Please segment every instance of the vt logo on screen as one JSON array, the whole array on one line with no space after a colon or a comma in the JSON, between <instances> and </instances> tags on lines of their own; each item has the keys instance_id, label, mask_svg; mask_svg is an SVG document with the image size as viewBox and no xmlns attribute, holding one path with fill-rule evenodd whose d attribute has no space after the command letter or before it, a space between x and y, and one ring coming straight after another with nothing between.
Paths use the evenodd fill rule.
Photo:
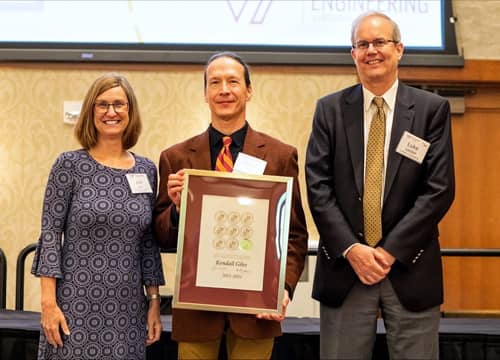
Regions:
<instances>
[{"instance_id":1,"label":"vt logo on screen","mask_svg":"<svg viewBox=\"0 0 500 360\"><path fill-rule=\"evenodd\" d=\"M273 0L243 0L245 1L237 0L226 0L228 4L235 22L239 23L240 19L251 17L248 21L251 24L262 24L264 21ZM246 15L242 18L243 13Z\"/></svg>"}]
</instances>

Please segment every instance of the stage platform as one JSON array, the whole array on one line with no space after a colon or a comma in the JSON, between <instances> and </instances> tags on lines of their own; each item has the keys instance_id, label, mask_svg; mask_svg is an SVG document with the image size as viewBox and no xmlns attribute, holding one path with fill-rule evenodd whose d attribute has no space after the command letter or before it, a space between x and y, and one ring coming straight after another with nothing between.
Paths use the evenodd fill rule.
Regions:
<instances>
[{"instance_id":1,"label":"stage platform","mask_svg":"<svg viewBox=\"0 0 500 360\"><path fill-rule=\"evenodd\" d=\"M440 354L441 360L500 360L500 318L442 318L440 329ZM40 324L40 314L35 312L6 310L0 310L0 360L36 360ZM289 360L310 360L319 359L318 353L319 343L319 318L288 318L283 323L283 336L276 339L272 359ZM162 360L177 359L177 353L176 344L170 339L171 327L171 315L162 315L162 322L164 331L160 342L148 348L148 360ZM381 320L379 321L373 359L388 359L387 348L385 344L385 329Z\"/></svg>"}]
</instances>

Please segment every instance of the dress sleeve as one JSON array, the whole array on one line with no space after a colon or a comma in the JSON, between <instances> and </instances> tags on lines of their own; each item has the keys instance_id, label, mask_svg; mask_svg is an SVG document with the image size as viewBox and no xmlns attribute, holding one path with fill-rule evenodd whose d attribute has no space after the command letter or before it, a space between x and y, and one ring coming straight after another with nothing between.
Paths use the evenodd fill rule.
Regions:
<instances>
[{"instance_id":1,"label":"dress sleeve","mask_svg":"<svg viewBox=\"0 0 500 360\"><path fill-rule=\"evenodd\" d=\"M143 246L142 271L143 285L148 286L156 286L165 284L160 253L158 244L153 235L153 223L148 228L148 230L144 233L144 237L142 242ZM150 206L151 216L155 203L157 191L157 172L156 167L151 161L151 165L148 170L148 178L151 184L153 191L150 198Z\"/></svg>"},{"instance_id":2,"label":"dress sleeve","mask_svg":"<svg viewBox=\"0 0 500 360\"><path fill-rule=\"evenodd\" d=\"M45 192L42 211L41 226L41 233L38 242L33 262L31 273L36 276L42 276L62 278L61 263L61 243L62 235L65 229L67 216L70 207L73 190L73 161L62 153L56 160L50 172Z\"/></svg>"}]
</instances>

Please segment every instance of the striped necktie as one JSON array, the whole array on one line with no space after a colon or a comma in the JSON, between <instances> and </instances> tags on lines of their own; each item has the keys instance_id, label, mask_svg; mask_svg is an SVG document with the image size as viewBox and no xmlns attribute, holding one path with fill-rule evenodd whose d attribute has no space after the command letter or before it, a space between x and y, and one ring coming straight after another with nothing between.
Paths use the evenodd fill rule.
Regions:
<instances>
[{"instance_id":1,"label":"striped necktie","mask_svg":"<svg viewBox=\"0 0 500 360\"><path fill-rule=\"evenodd\" d=\"M366 169L363 199L364 229L366 242L373 247L377 244L382 237L381 202L382 187L383 181L384 159L385 129L385 113L383 107L384 99L380 97L374 97L373 102L378 107L370 126L367 148L366 161Z\"/></svg>"},{"instance_id":2,"label":"striped necktie","mask_svg":"<svg viewBox=\"0 0 500 360\"><path fill-rule=\"evenodd\" d=\"M225 136L222 138L223 146L217 157L215 166L215 170L225 172L232 172L233 168L233 161L231 153L229 148L232 142L232 138L229 136Z\"/></svg>"}]
</instances>

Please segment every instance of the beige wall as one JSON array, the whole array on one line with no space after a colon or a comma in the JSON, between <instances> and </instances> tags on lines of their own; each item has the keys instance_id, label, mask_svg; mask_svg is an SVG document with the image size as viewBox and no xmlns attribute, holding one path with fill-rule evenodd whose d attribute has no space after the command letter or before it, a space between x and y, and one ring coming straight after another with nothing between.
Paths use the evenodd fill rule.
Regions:
<instances>
[{"instance_id":1,"label":"beige wall","mask_svg":"<svg viewBox=\"0 0 500 360\"><path fill-rule=\"evenodd\" d=\"M161 149L205 129L208 124L208 110L203 100L202 65L143 65L15 64L0 64L0 210L0 246L8 258L8 289L7 308L14 308L16 256L26 245L36 242L39 234L40 213L46 179L54 159L60 152L79 147L72 135L72 126L63 123L63 100L81 100L91 82L104 71L118 70L127 76L136 90L144 119L144 131L134 151L157 161ZM348 66L342 75L330 68L257 67L253 68L254 97L249 105L248 119L254 128L267 132L298 147L301 170L316 98L354 83L356 79ZM460 44L467 59L500 59L500 31L497 19L500 13L500 1L494 0L473 1L459 0L454 5L459 20L457 26ZM39 283L28 275L26 279L25 309L39 310ZM318 238L307 208L306 208L311 238ZM168 279L172 279L172 260L170 256L165 262ZM27 259L25 272L29 273L32 256ZM305 199L303 172L301 176L304 201ZM162 292L169 293L172 282Z\"/></svg>"},{"instance_id":2,"label":"beige wall","mask_svg":"<svg viewBox=\"0 0 500 360\"><path fill-rule=\"evenodd\" d=\"M453 5L454 13L458 20L456 28L458 46L463 50L463 54L466 59L500 59L500 22L498 21L500 14L500 0L453 0Z\"/></svg>"}]
</instances>

